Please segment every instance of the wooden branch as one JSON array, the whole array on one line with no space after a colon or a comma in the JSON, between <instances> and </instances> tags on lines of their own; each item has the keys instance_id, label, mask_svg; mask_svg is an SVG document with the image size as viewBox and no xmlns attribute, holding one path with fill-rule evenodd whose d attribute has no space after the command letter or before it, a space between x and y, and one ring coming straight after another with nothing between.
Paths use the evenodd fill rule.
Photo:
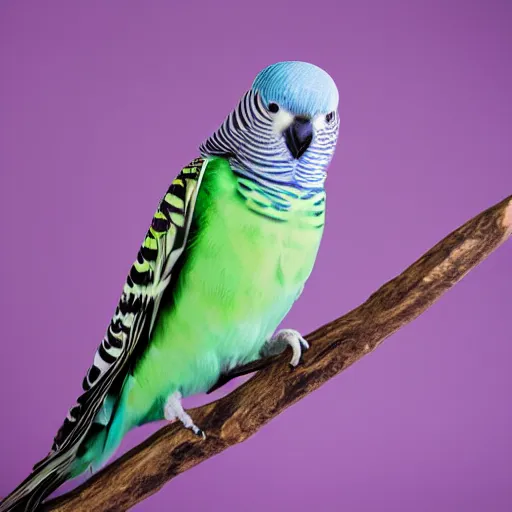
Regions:
<instances>
[{"instance_id":1,"label":"wooden branch","mask_svg":"<svg viewBox=\"0 0 512 512\"><path fill-rule=\"evenodd\" d=\"M318 329L307 337L311 344L311 349L305 353L303 364L293 371L288 365L289 352L278 356L274 364L263 369L251 379L224 398L191 411L193 419L206 430L207 438L203 441L177 424L168 425L110 465L75 490L45 505L43 510L64 512L115 511L125 510L154 493L175 476L228 448L247 439L274 417L376 348L389 336L405 324L413 320L431 305L447 290L502 243L512 233L512 195L505 200L480 214L449 235L396 278L384 285L363 304L342 317Z\"/></svg>"}]
</instances>

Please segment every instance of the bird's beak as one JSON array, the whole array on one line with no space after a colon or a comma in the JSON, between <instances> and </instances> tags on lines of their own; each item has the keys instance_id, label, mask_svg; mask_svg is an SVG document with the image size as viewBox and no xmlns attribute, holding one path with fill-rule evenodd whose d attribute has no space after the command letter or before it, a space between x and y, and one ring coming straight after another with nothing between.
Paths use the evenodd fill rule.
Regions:
<instances>
[{"instance_id":1,"label":"bird's beak","mask_svg":"<svg viewBox=\"0 0 512 512\"><path fill-rule=\"evenodd\" d=\"M309 147L313 138L313 127L310 119L303 117L296 117L289 127L284 130L284 133L286 144L290 152L295 159L299 159Z\"/></svg>"}]
</instances>

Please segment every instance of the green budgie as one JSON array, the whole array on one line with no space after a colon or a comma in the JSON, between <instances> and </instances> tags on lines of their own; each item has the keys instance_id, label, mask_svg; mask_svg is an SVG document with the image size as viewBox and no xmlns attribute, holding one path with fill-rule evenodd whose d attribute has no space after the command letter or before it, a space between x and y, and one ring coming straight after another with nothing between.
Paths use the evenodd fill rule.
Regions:
<instances>
[{"instance_id":1,"label":"green budgie","mask_svg":"<svg viewBox=\"0 0 512 512\"><path fill-rule=\"evenodd\" d=\"M237 368L292 347L291 365L296 366L308 344L296 330L288 329L274 332L301 293L312 270L323 232L326 196L324 189L327 168L335 150L339 128L337 87L327 72L309 63L293 61L273 64L258 74L250 89L221 125L200 147L200 156L183 169L163 197L125 283L119 304L83 382L83 392L61 426L48 456L34 466L32 474L0 504L0 512L35 510L43 500L64 482L88 470L97 470L112 456L125 434L133 428L154 420L178 420L195 434L206 436L182 406L181 398L208 391Z\"/></svg>"}]
</instances>

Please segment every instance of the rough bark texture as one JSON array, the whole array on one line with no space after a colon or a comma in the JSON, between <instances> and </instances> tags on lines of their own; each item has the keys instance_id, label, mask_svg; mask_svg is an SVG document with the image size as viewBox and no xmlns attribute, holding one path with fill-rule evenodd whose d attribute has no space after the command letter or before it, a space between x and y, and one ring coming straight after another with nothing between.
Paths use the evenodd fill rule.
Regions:
<instances>
[{"instance_id":1,"label":"rough bark texture","mask_svg":"<svg viewBox=\"0 0 512 512\"><path fill-rule=\"evenodd\" d=\"M119 511L125 510L154 493L174 477L231 446L244 441L274 417L373 350L398 329L418 316L509 236L512 230L512 195L505 200L477 216L449 235L396 278L384 285L363 304L342 317L316 330L307 337L312 347L304 356L303 364L293 371L288 367L289 352L272 359L274 363L261 370L254 377L224 398L191 411L192 418L207 431L207 439L203 441L177 424L167 426L70 493L47 504L43 510L60 512Z\"/></svg>"}]
</instances>

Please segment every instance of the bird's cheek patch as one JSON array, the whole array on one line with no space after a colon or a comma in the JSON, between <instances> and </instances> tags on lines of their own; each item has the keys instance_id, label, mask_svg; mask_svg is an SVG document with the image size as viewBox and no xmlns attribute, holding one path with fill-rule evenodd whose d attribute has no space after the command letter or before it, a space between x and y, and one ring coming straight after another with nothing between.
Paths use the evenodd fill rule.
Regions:
<instances>
[{"instance_id":1,"label":"bird's cheek patch","mask_svg":"<svg viewBox=\"0 0 512 512\"><path fill-rule=\"evenodd\" d=\"M321 129L325 126L326 121L325 120L325 115L319 114L313 118L313 123L312 121L313 126L315 129L317 131Z\"/></svg>"},{"instance_id":2,"label":"bird's cheek patch","mask_svg":"<svg viewBox=\"0 0 512 512\"><path fill-rule=\"evenodd\" d=\"M276 135L279 135L291 125L294 119L293 115L287 111L282 108L273 116L273 130Z\"/></svg>"}]
</instances>

